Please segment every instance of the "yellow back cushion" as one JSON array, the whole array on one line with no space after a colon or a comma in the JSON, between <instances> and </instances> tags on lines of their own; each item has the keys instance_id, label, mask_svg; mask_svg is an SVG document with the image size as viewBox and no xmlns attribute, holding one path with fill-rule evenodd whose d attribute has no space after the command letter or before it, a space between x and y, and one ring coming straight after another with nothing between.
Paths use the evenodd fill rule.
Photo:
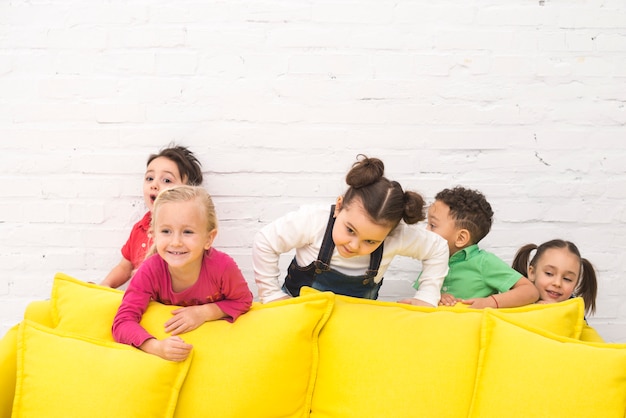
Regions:
<instances>
[{"instance_id":1,"label":"yellow back cushion","mask_svg":"<svg viewBox=\"0 0 626 418\"><path fill-rule=\"evenodd\" d=\"M623 418L626 410L626 344L612 344L585 342L560 336L520 322L494 311L485 313L482 330L479 369L470 417L482 418L572 417L582 417Z\"/></svg>"},{"instance_id":2,"label":"yellow back cushion","mask_svg":"<svg viewBox=\"0 0 626 418\"><path fill-rule=\"evenodd\" d=\"M123 291L84 282L62 273L57 273L54 278L51 297L51 313L53 325L57 329L107 341L113 341L111 329L114 317L123 297Z\"/></svg>"},{"instance_id":3,"label":"yellow back cushion","mask_svg":"<svg viewBox=\"0 0 626 418\"><path fill-rule=\"evenodd\" d=\"M182 418L205 416L225 418L303 417L308 416L318 363L318 335L333 310L333 295L328 292L317 295L304 296L263 305L254 303L250 311L240 317L232 324L225 321L215 321L204 324L195 330L181 336L185 341L194 345L195 358L180 396L175 416ZM147 330L153 331L151 324L146 323ZM157 320L154 326L163 326Z\"/></svg>"},{"instance_id":4,"label":"yellow back cushion","mask_svg":"<svg viewBox=\"0 0 626 418\"><path fill-rule=\"evenodd\" d=\"M475 310L459 306L451 308L423 308L395 303L352 298L336 295L333 314L320 334L320 366L312 403L311 418L338 417L346 418L383 417L458 417L467 415L471 402L478 357L483 310ZM500 313L570 336L578 336L582 327L584 308L580 299L549 305L530 305L520 308L502 309ZM315 293L305 288L303 294Z\"/></svg>"},{"instance_id":5,"label":"yellow back cushion","mask_svg":"<svg viewBox=\"0 0 626 418\"><path fill-rule=\"evenodd\" d=\"M304 416L308 414L318 361L318 334L330 315L333 307L334 295L330 293L318 293L313 295L262 305L255 302L250 311L231 323L224 321L207 322L195 330L180 336L193 345L194 360L180 394L175 417L213 416L238 418L249 417ZM111 325L122 298L123 292L83 282L63 274L56 274L52 292L53 318L59 329L112 342ZM143 316L141 323L148 332L160 339L165 338L164 324L171 316L171 311L178 307L151 302Z\"/></svg>"},{"instance_id":6,"label":"yellow back cushion","mask_svg":"<svg viewBox=\"0 0 626 418\"><path fill-rule=\"evenodd\" d=\"M94 418L127 417L172 417L176 406L176 400L192 359L193 354L184 362L170 362L128 346L79 336L53 329L25 320L20 324L17 351L17 378L12 417L17 418L45 417L49 418L86 417Z\"/></svg>"}]
</instances>

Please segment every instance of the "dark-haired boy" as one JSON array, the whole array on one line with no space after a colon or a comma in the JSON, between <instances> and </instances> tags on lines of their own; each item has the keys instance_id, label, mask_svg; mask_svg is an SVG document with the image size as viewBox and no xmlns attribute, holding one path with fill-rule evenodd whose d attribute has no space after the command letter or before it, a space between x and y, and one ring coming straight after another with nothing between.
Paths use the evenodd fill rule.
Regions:
<instances>
[{"instance_id":1,"label":"dark-haired boy","mask_svg":"<svg viewBox=\"0 0 626 418\"><path fill-rule=\"evenodd\" d=\"M498 308L522 306L536 302L539 296L536 288L529 280L492 253L479 249L478 242L484 238L490 230L493 219L493 210L483 194L478 191L460 187L444 189L435 196L435 201L428 209L428 229L443 237L448 243L450 253L449 264L449 271L443 282L440 305L453 305L460 301L474 308L483 308L487 307Z\"/></svg>"}]
</instances>

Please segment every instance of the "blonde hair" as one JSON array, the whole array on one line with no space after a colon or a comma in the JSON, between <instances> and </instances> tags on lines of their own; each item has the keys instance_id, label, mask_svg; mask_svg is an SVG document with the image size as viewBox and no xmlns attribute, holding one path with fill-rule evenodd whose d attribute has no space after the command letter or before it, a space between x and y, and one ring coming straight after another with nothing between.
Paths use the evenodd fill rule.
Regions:
<instances>
[{"instance_id":1,"label":"blonde hair","mask_svg":"<svg viewBox=\"0 0 626 418\"><path fill-rule=\"evenodd\" d=\"M210 195L203 186L179 185L174 187L161 191L156 198L152 212L152 218L150 228L153 229L155 220L160 209L164 204L174 202L185 202L195 200L203 211L206 217L207 223L207 231L209 232L218 228L218 223L214 204ZM154 243L146 255L146 258L156 253L156 247Z\"/></svg>"}]
</instances>

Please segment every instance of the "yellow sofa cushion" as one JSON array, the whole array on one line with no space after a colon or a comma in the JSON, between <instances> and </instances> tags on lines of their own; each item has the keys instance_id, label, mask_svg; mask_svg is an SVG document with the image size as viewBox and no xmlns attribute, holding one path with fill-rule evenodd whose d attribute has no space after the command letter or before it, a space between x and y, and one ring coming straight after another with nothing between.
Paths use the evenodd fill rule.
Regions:
<instances>
[{"instance_id":1,"label":"yellow sofa cushion","mask_svg":"<svg viewBox=\"0 0 626 418\"><path fill-rule=\"evenodd\" d=\"M0 342L0 417L10 417L11 415L13 400L15 392L15 387L17 363L17 338L19 326L16 325L9 329Z\"/></svg>"},{"instance_id":2,"label":"yellow sofa cushion","mask_svg":"<svg viewBox=\"0 0 626 418\"><path fill-rule=\"evenodd\" d=\"M300 417L308 414L318 363L318 334L333 310L334 295L330 293L319 293L263 305L255 302L250 311L231 323L224 321L207 322L192 332L181 335L184 340L194 345L194 359L180 394L175 416L183 418L208 416L231 417ZM111 326L122 297L122 292L83 282L60 273L55 276L52 295L53 317L59 329L112 342ZM151 302L143 316L141 323L148 332L160 339L165 338L164 324L171 316L171 311L178 307Z\"/></svg>"},{"instance_id":3,"label":"yellow sofa cushion","mask_svg":"<svg viewBox=\"0 0 626 418\"><path fill-rule=\"evenodd\" d=\"M470 417L482 418L566 417L584 417L623 418L626 410L626 344L611 344L587 342L559 336L494 312L486 312L483 321L478 375Z\"/></svg>"},{"instance_id":4,"label":"yellow sofa cushion","mask_svg":"<svg viewBox=\"0 0 626 418\"><path fill-rule=\"evenodd\" d=\"M51 418L83 417L104 418L127 416L156 417L173 417L177 397L188 370L193 354L184 362L170 362L128 346L79 336L53 329L25 320L19 327L17 354L17 378L12 418L44 417Z\"/></svg>"},{"instance_id":5,"label":"yellow sofa cushion","mask_svg":"<svg viewBox=\"0 0 626 418\"><path fill-rule=\"evenodd\" d=\"M446 309L417 307L390 302L373 301L336 295L333 314L320 334L320 364L312 404L311 417L316 418L359 418L388 416L405 418L430 416L455 418L467 415L471 403L478 359L483 311L459 307ZM529 305L523 308L503 309L503 314L517 317L521 320L551 329L564 335L580 335L584 308L580 299L559 304L543 305ZM301 294L310 294L315 292L304 288Z\"/></svg>"},{"instance_id":6,"label":"yellow sofa cushion","mask_svg":"<svg viewBox=\"0 0 626 418\"><path fill-rule=\"evenodd\" d=\"M123 291L93 284L78 280L62 273L57 273L53 281L51 297L51 315L54 328L68 332L76 333L86 337L96 338L108 341L113 341L111 329L114 317L123 297Z\"/></svg>"},{"instance_id":7,"label":"yellow sofa cushion","mask_svg":"<svg viewBox=\"0 0 626 418\"><path fill-rule=\"evenodd\" d=\"M182 418L207 416L225 418L304 417L308 416L318 363L318 335L331 313L334 299L332 293L322 293L262 305L255 302L250 311L240 317L232 324L225 321L212 321L182 336L185 341L194 345L195 358L180 396L175 416Z\"/></svg>"}]
</instances>

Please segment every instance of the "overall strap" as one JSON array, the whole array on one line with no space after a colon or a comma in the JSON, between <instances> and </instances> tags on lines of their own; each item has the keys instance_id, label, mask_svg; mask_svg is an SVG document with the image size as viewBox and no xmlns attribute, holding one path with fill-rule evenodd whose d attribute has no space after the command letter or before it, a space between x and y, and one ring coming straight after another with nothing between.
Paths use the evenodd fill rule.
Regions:
<instances>
[{"instance_id":1,"label":"overall strap","mask_svg":"<svg viewBox=\"0 0 626 418\"><path fill-rule=\"evenodd\" d=\"M334 213L336 205L332 205L325 233L319 253L317 259L314 263L316 268L316 274L326 271L330 270L330 260L335 246L334 242L332 238L332 232L335 221Z\"/></svg>"},{"instance_id":2,"label":"overall strap","mask_svg":"<svg viewBox=\"0 0 626 418\"><path fill-rule=\"evenodd\" d=\"M372 279L378 274L378 270L380 266L382 259L384 244L384 240L379 247L370 255L370 262L369 267L365 274L368 279Z\"/></svg>"}]
</instances>

